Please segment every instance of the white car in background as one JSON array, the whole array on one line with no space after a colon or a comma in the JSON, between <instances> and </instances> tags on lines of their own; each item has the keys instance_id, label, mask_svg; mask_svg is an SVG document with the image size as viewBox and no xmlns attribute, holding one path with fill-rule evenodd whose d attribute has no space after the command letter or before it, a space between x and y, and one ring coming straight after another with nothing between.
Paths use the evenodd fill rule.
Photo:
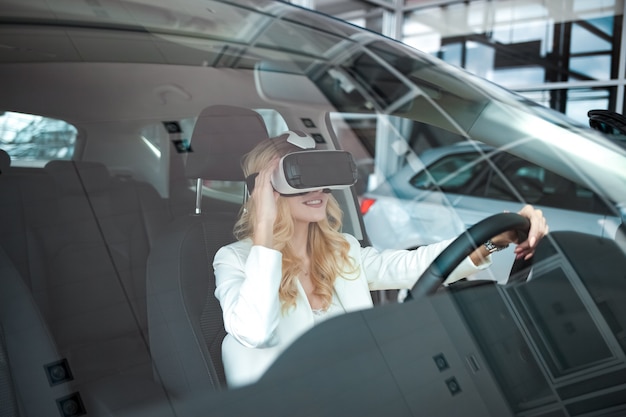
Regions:
<instances>
[{"instance_id":1,"label":"white car in background","mask_svg":"<svg viewBox=\"0 0 626 417\"><path fill-rule=\"evenodd\" d=\"M507 211L516 212L522 204L532 204L543 211L552 231L573 230L602 237L614 238L621 221L614 203L590 190L550 170L506 152L477 142L462 142L457 144L429 149L409 161L396 173L389 177L380 185L361 196L361 206L368 235L373 245L381 249L390 248L409 249L454 237L487 216ZM494 266L472 278L493 279L505 284L514 261L513 248L509 248L494 258Z\"/></svg>"}]
</instances>

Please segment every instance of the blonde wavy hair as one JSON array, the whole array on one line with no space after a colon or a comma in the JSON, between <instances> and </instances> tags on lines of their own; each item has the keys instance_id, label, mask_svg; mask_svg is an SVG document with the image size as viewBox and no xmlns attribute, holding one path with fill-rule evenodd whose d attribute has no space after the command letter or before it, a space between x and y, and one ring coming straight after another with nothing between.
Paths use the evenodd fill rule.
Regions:
<instances>
[{"instance_id":1,"label":"blonde wavy hair","mask_svg":"<svg viewBox=\"0 0 626 417\"><path fill-rule=\"evenodd\" d=\"M325 220L309 224L307 249L311 263L311 279L314 285L316 295L322 297L324 310L329 307L332 299L334 283L337 277L356 271L356 267L348 254L350 246L340 231L342 226L342 211L336 199L331 194L328 200ZM279 290L279 297L283 312L296 305L298 275L303 272L300 261L294 253L290 243L294 230L294 224L286 197L279 197L277 201L277 217L273 227L275 248L282 253L282 278ZM298 147L286 141L288 135L283 135L263 140L242 159L242 168L246 177L269 165L274 159L292 152L303 151ZM235 237L240 240L254 236L254 226L251 220L255 218L257 208L253 197L249 198L243 207L234 229Z\"/></svg>"}]
</instances>

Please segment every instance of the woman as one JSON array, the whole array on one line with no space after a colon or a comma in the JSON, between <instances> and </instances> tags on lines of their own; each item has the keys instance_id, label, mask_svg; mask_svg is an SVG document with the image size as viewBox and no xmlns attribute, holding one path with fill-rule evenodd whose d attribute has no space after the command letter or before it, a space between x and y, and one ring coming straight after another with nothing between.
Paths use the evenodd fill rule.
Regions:
<instances>
[{"instance_id":1,"label":"woman","mask_svg":"<svg viewBox=\"0 0 626 417\"><path fill-rule=\"evenodd\" d=\"M216 295L222 307L227 335L223 342L222 353L227 380L230 387L242 386L256 381L284 349L300 335L316 324L336 315L373 306L370 290L412 288L419 276L452 240L421 247L412 251L398 250L378 251L370 247L362 248L355 237L340 232L342 214L338 204L331 194L321 190L293 196L282 196L272 188L271 178L280 158L289 153L303 150L287 141L287 134L262 141L244 158L243 167L246 177L257 173L252 192L235 227L237 241L220 249L215 257ZM516 257L531 258L537 242L549 231L541 212L527 205L518 213L530 219L531 225L528 239L515 247ZM450 283L489 266L491 257L486 247L481 246L459 265L445 283ZM502 247L515 242L516 233L507 232L493 238L492 243Z\"/></svg>"}]
</instances>

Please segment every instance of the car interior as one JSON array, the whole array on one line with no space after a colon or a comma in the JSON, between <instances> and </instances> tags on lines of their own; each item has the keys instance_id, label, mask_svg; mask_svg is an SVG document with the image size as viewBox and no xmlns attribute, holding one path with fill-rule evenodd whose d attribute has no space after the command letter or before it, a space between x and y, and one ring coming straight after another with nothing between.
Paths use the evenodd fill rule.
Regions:
<instances>
[{"instance_id":1,"label":"car interior","mask_svg":"<svg viewBox=\"0 0 626 417\"><path fill-rule=\"evenodd\" d=\"M227 391L219 350L224 333L219 304L213 295L212 256L219 247L233 240L232 229L241 205L203 195L205 181L244 181L238 161L260 138L269 136L260 113L239 106L215 105L204 108L198 116L190 140L181 153L173 152L171 183L184 185L172 200L161 197L153 185L124 176L114 176L102 162L51 160L43 169L11 168L9 157L3 152L0 181L2 220L2 280L2 352L20 370L17 378L7 378L11 370L4 369L13 397L21 400L2 406L25 408L24 415L37 415L47 409L46 401L68 409L88 410L95 415L116 415L117 411L146 410L142 404L166 404L174 410L197 409L210 405L227 415L243 415L254 406L276 409L269 399L279 389L297 393L302 383L323 385L329 374L340 375L341 368L326 369L314 359L336 355L344 342L347 355L350 343L380 318L367 312L347 316L318 331L331 334L309 335L294 350L276 363L255 389L266 393L243 408L233 405L236 392L216 397L207 394ZM454 287L444 296L432 296L432 303L415 303L415 314L431 315L450 303L463 312L486 355L476 360L493 365L509 403L523 411L529 395L545 399L553 396L538 369L512 360L507 352L488 342L494 333L509 334L505 331L479 325L488 321L483 306L502 302L502 291L514 302L540 309L527 311L528 320L545 321L545 294L571 292L572 305L559 307L582 312L576 286L571 287L571 275L583 286L595 273L587 272L580 253L592 251L596 257L607 257L606 270L624 270L624 254L612 240L554 232L538 254L529 284L499 288L482 284L479 291L462 291L463 286ZM620 362L610 341L613 334L622 335L621 303L603 285L591 286L592 298L582 298L598 306L610 327L601 329L591 362ZM544 340L549 328L536 337L545 342L546 357L555 357L553 367L556 376L567 374L567 369L588 358L570 345L552 345ZM363 353L367 368L349 363L352 384L368 372L376 372L375 390L388 383L380 362L388 364L390 354L373 348ZM407 320L396 316L391 327L374 331L375 344L391 337L401 350L416 344L405 339ZM310 355L311 377L293 385L294 363L302 361L301 355ZM458 326L459 316L437 313L443 327ZM516 384L522 366L526 366L528 383L521 392ZM622 377L619 372L597 378L597 384L609 384ZM516 334L513 345L525 352L527 342ZM588 315L570 326L592 326ZM570 247L567 262L555 252ZM388 392L391 402L402 403L394 390ZM379 314L401 314L390 305ZM500 399L488 404L491 410L503 407ZM332 353L322 343L330 339L335 341ZM338 377L326 389L348 382ZM421 355L433 353L430 346L419 350ZM400 385L413 386L415 381L406 378ZM568 387L575 394L583 388ZM508 315L504 324L516 320ZM28 402L28 392L37 396Z\"/></svg>"},{"instance_id":2,"label":"car interior","mask_svg":"<svg viewBox=\"0 0 626 417\"><path fill-rule=\"evenodd\" d=\"M16 309L38 327L34 339L45 333L49 345L39 346L41 358L33 363L50 367L45 378L39 378L42 388L53 377L59 381L45 390L55 399L67 397L67 405L107 413L141 401L172 401L200 392L211 392L227 389L221 358L221 342L225 334L219 303L214 296L213 255L221 246L234 241L233 230L244 197L237 203L203 195L206 182L243 182L240 159L260 140L269 136L263 117L252 109L229 105L212 105L202 110L198 116L188 144L181 150L175 138L171 140L172 154L170 179L172 198L163 198L152 184L134 179L126 173L114 175L102 161L52 160L42 168L11 167L10 157L3 150L0 182L2 231L3 268L12 279L4 283L3 321L5 348L11 359L24 343L23 337L14 334L24 323L12 323ZM358 213L352 190L336 192L343 204L351 201L353 213ZM25 401L26 415L37 415L42 399ZM33 381L25 377L23 387L13 386L10 392L22 394ZM31 352L21 351L26 360L32 361Z\"/></svg>"},{"instance_id":3,"label":"car interior","mask_svg":"<svg viewBox=\"0 0 626 417\"><path fill-rule=\"evenodd\" d=\"M343 228L365 246L371 244L358 203L373 171L380 174L379 160L387 158L395 168L419 162L402 134L409 127L447 131L442 144L453 134L482 139L539 164L563 160L558 173L614 200L624 188L624 153L563 123L564 128L493 87L475 87L460 73L370 34L281 3L263 2L220 2L176 13L157 2L126 2L129 11L150 21L147 29L128 22L109 27L102 2L84 2L87 18L79 20L81 8L43 19L31 3L13 21L0 19L0 34L11 47L0 47L0 112L66 121L76 132L71 152L60 155L16 158L33 150L5 137L0 152L0 416L247 416L336 415L516 416L521 417L616 416L626 411L626 310L625 306L626 236L622 223L615 238L557 230L543 240L532 263L517 264L504 286L482 280L441 288L442 275L486 237L519 224L519 215L497 216L461 235L403 304L393 292L372 292L375 308L338 317L312 329L287 350L256 385L228 390L221 358L221 342L225 335L220 306L214 295L213 255L221 246L234 241L233 229L247 192L239 161L260 140L289 130L306 132L321 150L347 150L357 159L362 176L352 188L332 190L344 213ZM38 141L55 144L66 132L39 134ZM229 38L195 36L217 27ZM381 131L367 131L370 120L380 120ZM519 187L534 191L532 183L521 177ZM183 20L193 29L176 31Z\"/></svg>"}]
</instances>

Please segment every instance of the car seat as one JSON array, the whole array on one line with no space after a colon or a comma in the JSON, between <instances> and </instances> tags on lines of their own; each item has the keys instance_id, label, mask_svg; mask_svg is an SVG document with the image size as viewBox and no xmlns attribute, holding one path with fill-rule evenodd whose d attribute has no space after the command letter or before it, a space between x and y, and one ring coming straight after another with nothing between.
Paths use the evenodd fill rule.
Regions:
<instances>
[{"instance_id":1,"label":"car seat","mask_svg":"<svg viewBox=\"0 0 626 417\"><path fill-rule=\"evenodd\" d=\"M157 238L148 258L147 273L147 300L149 340L155 375L173 400L198 391L204 393L222 389L226 384L221 357L221 344L225 335L221 307L214 295L215 281L212 264L215 252L222 246L234 241L233 229L241 204L232 204L230 209L224 208L224 201L218 202L218 209L213 209L208 198L202 198L202 180L244 181L240 158L262 139L269 137L261 115L251 110L230 106L212 106L203 110L196 123L191 137L190 152L173 156L184 158L185 177L195 181L197 189L196 206L189 200L189 212L175 219Z\"/></svg>"},{"instance_id":2,"label":"car seat","mask_svg":"<svg viewBox=\"0 0 626 417\"><path fill-rule=\"evenodd\" d=\"M69 364L66 358L62 357L48 326L28 284L33 282L24 278L5 248L14 248L13 255L24 248L14 239L17 234L26 234L23 218L25 211L33 211L24 190L40 191L40 188L28 187L37 183L33 181L22 184L23 177L10 175L11 158L5 151L0 149L0 201L4 204L16 207L18 212L0 211L6 218L0 217L5 223L14 222L20 226L14 235L0 224L0 244L0 416L39 416L46 415L50 409L67 406L79 406L76 402L82 402L71 381ZM24 253L19 260L28 258L29 253Z\"/></svg>"}]
</instances>

